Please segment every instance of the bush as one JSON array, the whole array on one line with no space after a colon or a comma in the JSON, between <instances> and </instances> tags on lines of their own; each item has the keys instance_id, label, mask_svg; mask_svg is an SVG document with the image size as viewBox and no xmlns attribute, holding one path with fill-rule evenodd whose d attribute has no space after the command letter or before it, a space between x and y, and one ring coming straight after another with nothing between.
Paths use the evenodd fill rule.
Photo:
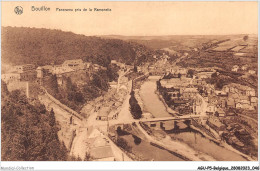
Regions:
<instances>
[{"instance_id":1,"label":"bush","mask_svg":"<svg viewBox=\"0 0 260 171\"><path fill-rule=\"evenodd\" d=\"M117 145L122 148L129 152L133 151L132 150L132 147L128 145L128 144L126 140L122 138L118 138L116 142Z\"/></svg>"},{"instance_id":2,"label":"bush","mask_svg":"<svg viewBox=\"0 0 260 171\"><path fill-rule=\"evenodd\" d=\"M141 142L142 141L141 138L137 137L139 136L132 135L134 139L134 143L137 145L139 145Z\"/></svg>"},{"instance_id":3,"label":"bush","mask_svg":"<svg viewBox=\"0 0 260 171\"><path fill-rule=\"evenodd\" d=\"M92 161L93 159L93 158L87 151L85 155L84 161Z\"/></svg>"}]
</instances>

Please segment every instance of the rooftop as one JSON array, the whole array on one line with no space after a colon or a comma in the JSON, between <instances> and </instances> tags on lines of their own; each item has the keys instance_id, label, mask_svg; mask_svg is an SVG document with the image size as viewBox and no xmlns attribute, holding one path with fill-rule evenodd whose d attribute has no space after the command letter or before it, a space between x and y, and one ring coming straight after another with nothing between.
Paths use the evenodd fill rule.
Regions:
<instances>
[{"instance_id":1,"label":"rooftop","mask_svg":"<svg viewBox=\"0 0 260 171\"><path fill-rule=\"evenodd\" d=\"M209 118L208 121L209 122L217 127L221 127L222 125L222 123L216 118Z\"/></svg>"},{"instance_id":2,"label":"rooftop","mask_svg":"<svg viewBox=\"0 0 260 171\"><path fill-rule=\"evenodd\" d=\"M243 85L235 83L232 83L227 85L223 86L225 87L232 87L242 90L254 90L254 89L248 86Z\"/></svg>"},{"instance_id":3,"label":"rooftop","mask_svg":"<svg viewBox=\"0 0 260 171\"><path fill-rule=\"evenodd\" d=\"M100 111L99 110L97 116L107 116L110 110L110 107L102 107Z\"/></svg>"},{"instance_id":4,"label":"rooftop","mask_svg":"<svg viewBox=\"0 0 260 171\"><path fill-rule=\"evenodd\" d=\"M92 148L90 151L90 156L94 158L95 159L102 159L112 157L114 157L114 155L110 146L103 146L105 147Z\"/></svg>"},{"instance_id":5,"label":"rooftop","mask_svg":"<svg viewBox=\"0 0 260 171\"><path fill-rule=\"evenodd\" d=\"M197 93L197 91L198 93L197 88L185 88L183 92L190 92Z\"/></svg>"},{"instance_id":6,"label":"rooftop","mask_svg":"<svg viewBox=\"0 0 260 171\"><path fill-rule=\"evenodd\" d=\"M65 59L64 64L67 63L83 63L83 60L81 59L74 59L70 60L66 60Z\"/></svg>"}]
</instances>

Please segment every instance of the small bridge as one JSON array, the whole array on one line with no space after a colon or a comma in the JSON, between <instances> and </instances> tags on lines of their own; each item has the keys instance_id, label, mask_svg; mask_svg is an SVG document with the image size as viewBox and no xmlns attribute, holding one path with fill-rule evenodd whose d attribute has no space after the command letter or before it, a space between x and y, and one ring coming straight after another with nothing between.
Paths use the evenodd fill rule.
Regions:
<instances>
[{"instance_id":1,"label":"small bridge","mask_svg":"<svg viewBox=\"0 0 260 171\"><path fill-rule=\"evenodd\" d=\"M169 117L157 118L141 119L140 122L144 122L145 123L151 127L154 127L156 129L161 129L159 128L163 127L167 129L170 129L175 127L178 121L186 121L189 123L187 124L192 124L192 120L195 119L197 119L201 117L201 115L187 115L183 116Z\"/></svg>"},{"instance_id":2,"label":"small bridge","mask_svg":"<svg viewBox=\"0 0 260 171\"><path fill-rule=\"evenodd\" d=\"M115 120L110 120L109 123L110 127L112 125L117 125L121 127L121 126L125 124L129 124L141 122L148 123L148 125L152 126L153 127L159 127L167 122L174 121L174 122L179 121L190 121L190 123L193 119L197 119L203 117L202 115L186 115L184 116L169 117L153 118L146 118L138 119L140 120L134 119L128 120L124 122Z\"/></svg>"},{"instance_id":3,"label":"small bridge","mask_svg":"<svg viewBox=\"0 0 260 171\"><path fill-rule=\"evenodd\" d=\"M154 118L142 119L141 119L137 121L145 122L149 122L162 121L177 120L187 120L194 119L202 117L201 115L187 115L183 116L169 117Z\"/></svg>"}]
</instances>

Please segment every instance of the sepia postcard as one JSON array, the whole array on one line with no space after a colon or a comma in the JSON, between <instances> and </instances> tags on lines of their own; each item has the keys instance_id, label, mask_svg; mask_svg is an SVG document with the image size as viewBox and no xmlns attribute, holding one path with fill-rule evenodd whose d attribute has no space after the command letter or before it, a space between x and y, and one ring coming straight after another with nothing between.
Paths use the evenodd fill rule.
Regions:
<instances>
[{"instance_id":1,"label":"sepia postcard","mask_svg":"<svg viewBox=\"0 0 260 171\"><path fill-rule=\"evenodd\" d=\"M258 1L252 1L132 1L103 1L98 2L90 1L1 1L1 158L3 170L39 170L48 167L43 163L37 166L33 163L22 164L22 161L70 161L78 166L97 161L98 165L108 165L111 161L126 169L139 166L143 161L166 161L172 166L167 169L180 168L198 170L259 170L258 144ZM144 169L159 169L163 162L152 163ZM201 163L189 166L183 162L197 161ZM21 162L19 166L11 167L10 161ZM213 165L203 161L223 161ZM61 163L54 168L67 167ZM121 163L112 161L133 161ZM182 165L176 164L182 160ZM104 171L110 167L103 167Z\"/></svg>"}]
</instances>

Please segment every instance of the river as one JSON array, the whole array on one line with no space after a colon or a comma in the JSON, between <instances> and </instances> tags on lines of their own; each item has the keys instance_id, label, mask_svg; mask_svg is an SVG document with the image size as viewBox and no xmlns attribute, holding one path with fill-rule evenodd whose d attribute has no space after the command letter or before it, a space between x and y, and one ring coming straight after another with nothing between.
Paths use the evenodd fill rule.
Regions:
<instances>
[{"instance_id":1,"label":"river","mask_svg":"<svg viewBox=\"0 0 260 171\"><path fill-rule=\"evenodd\" d=\"M147 81L143 83L140 89L140 96L143 102L144 112L149 112L155 117L170 117L173 115L171 115L167 112L165 107L163 103L159 98L157 94L155 93L156 89L156 80L150 80L152 81Z\"/></svg>"},{"instance_id":2,"label":"river","mask_svg":"<svg viewBox=\"0 0 260 171\"><path fill-rule=\"evenodd\" d=\"M218 145L215 143L204 137L199 133L195 131L184 131L180 133L170 133L169 135L174 139L176 139L188 145L195 150L209 155L219 161L242 161L246 160L240 155L236 153ZM163 103L155 92L156 88L156 81L152 80L151 80L144 82L141 87L139 92L144 105L144 111L147 112L151 113L154 117L166 117L171 116L166 110L166 109Z\"/></svg>"},{"instance_id":3,"label":"river","mask_svg":"<svg viewBox=\"0 0 260 171\"><path fill-rule=\"evenodd\" d=\"M134 138L131 136L133 135L124 135L126 136L122 136L128 143L132 148L132 153L141 158L142 161L152 161L150 160L159 161L182 161L184 160L180 158L163 149L161 149L152 145L148 142L144 140L143 139L139 145L138 143L138 145L134 143Z\"/></svg>"},{"instance_id":4,"label":"river","mask_svg":"<svg viewBox=\"0 0 260 171\"><path fill-rule=\"evenodd\" d=\"M174 133L169 134L172 138L177 139L180 141L181 141L188 145L195 150L198 151L202 152L214 158L218 161L245 161L247 160L240 155L236 153L218 145L212 141L205 137L200 133L193 131L190 132L186 131L188 132Z\"/></svg>"}]
</instances>

